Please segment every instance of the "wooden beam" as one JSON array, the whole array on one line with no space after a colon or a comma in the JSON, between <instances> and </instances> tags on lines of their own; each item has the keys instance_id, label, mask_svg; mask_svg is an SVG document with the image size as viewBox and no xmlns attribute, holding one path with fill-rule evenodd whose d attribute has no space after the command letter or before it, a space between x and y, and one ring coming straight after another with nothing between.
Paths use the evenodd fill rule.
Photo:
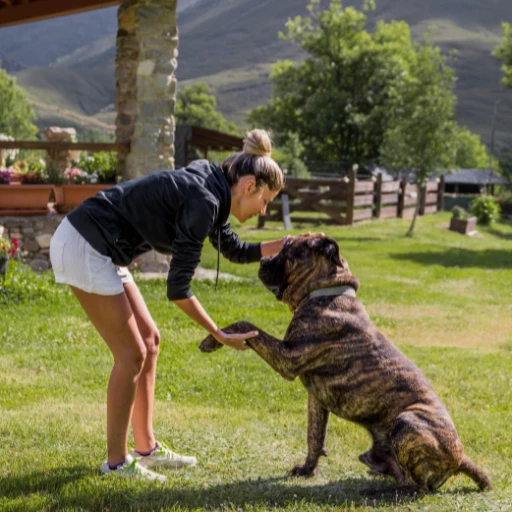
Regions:
<instances>
[{"instance_id":1,"label":"wooden beam","mask_svg":"<svg viewBox=\"0 0 512 512\"><path fill-rule=\"evenodd\" d=\"M86 11L114 6L119 4L119 0L76 0L72 1L66 0L33 0L32 2L13 5L0 7L0 27L3 27L23 23L33 22L60 16L75 14Z\"/></svg>"},{"instance_id":2,"label":"wooden beam","mask_svg":"<svg viewBox=\"0 0 512 512\"><path fill-rule=\"evenodd\" d=\"M47 150L74 150L97 151L104 151L126 153L130 151L130 143L102 143L80 142L65 142L43 141L0 141L0 149Z\"/></svg>"}]
</instances>

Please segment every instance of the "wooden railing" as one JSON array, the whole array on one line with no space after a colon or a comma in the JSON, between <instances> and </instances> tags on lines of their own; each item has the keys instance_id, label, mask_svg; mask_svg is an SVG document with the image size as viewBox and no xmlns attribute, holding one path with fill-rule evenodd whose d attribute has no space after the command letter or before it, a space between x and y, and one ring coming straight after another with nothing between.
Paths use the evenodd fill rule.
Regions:
<instances>
[{"instance_id":1,"label":"wooden railing","mask_svg":"<svg viewBox=\"0 0 512 512\"><path fill-rule=\"evenodd\" d=\"M420 194L420 215L434 213L443 209L444 180L429 182L420 191L418 186L402 181L383 182L381 174L374 180L358 181L353 174L350 178L313 178L309 179L287 178L286 185L276 200L268 206L267 215L259 217L258 226L263 227L268 221L347 225L374 218L411 217L414 213L418 198ZM279 200L284 194L286 201Z\"/></svg>"},{"instance_id":2,"label":"wooden railing","mask_svg":"<svg viewBox=\"0 0 512 512\"><path fill-rule=\"evenodd\" d=\"M130 143L105 143L83 142L66 142L44 141L13 141L0 141L0 149L40 150L47 150L51 151L60 150L73 150L96 151L101 151L127 153L130 151Z\"/></svg>"}]
</instances>

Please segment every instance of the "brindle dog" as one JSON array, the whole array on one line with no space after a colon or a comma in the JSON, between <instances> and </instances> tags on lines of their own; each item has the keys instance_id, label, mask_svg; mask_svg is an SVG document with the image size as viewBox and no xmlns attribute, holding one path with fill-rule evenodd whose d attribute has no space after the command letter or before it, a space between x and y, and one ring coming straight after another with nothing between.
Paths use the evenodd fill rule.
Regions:
<instances>
[{"instance_id":1,"label":"brindle dog","mask_svg":"<svg viewBox=\"0 0 512 512\"><path fill-rule=\"evenodd\" d=\"M482 490L491 489L490 479L465 455L450 415L422 372L385 337L370 320L360 300L354 296L360 284L350 272L347 263L340 257L337 242L320 235L302 235L287 242L277 256L261 259L259 278L277 297L288 305L294 315L282 342L247 322L238 322L224 329L228 332L259 331L259 335L245 342L286 379L292 380L299 377L308 391L308 454L304 464L295 466L291 475L308 476L315 474L320 456L327 455L324 444L330 412L360 425L369 431L373 441L371 449L359 456L359 460L369 467L371 473L394 477L400 490L427 492L437 489L452 475L463 473L472 478ZM206 353L223 346L209 335L201 344L200 349Z\"/></svg>"}]
</instances>

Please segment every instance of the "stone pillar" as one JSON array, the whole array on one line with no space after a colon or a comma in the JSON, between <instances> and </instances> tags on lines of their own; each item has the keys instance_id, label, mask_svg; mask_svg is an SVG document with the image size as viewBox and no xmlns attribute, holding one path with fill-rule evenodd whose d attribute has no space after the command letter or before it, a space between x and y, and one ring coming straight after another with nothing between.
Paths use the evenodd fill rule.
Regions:
<instances>
[{"instance_id":1,"label":"stone pillar","mask_svg":"<svg viewBox=\"0 0 512 512\"><path fill-rule=\"evenodd\" d=\"M64 149L66 150L47 150L46 155L46 162L47 164L51 163L58 169L60 174L62 175L66 169L70 167L72 161L78 161L80 155L80 151ZM76 130L73 128L48 127L43 132L47 141L56 142L76 142Z\"/></svg>"},{"instance_id":2,"label":"stone pillar","mask_svg":"<svg viewBox=\"0 0 512 512\"><path fill-rule=\"evenodd\" d=\"M117 51L116 64L116 139L118 143L131 142L131 150L129 154L119 154L119 173L125 180L141 176L159 169L174 169L174 115L176 87L174 72L177 66L178 38L176 8L177 0L121 0L118 15Z\"/></svg>"}]
</instances>

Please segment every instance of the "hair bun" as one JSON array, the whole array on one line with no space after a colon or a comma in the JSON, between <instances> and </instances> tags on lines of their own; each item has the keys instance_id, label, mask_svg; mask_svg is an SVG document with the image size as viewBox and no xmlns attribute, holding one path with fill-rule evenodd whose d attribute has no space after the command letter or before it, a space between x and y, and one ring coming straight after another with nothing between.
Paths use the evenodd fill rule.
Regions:
<instances>
[{"instance_id":1,"label":"hair bun","mask_svg":"<svg viewBox=\"0 0 512 512\"><path fill-rule=\"evenodd\" d=\"M244 141L243 152L252 155L257 156L270 157L272 149L272 144L270 136L268 132L259 128L247 133L246 139Z\"/></svg>"}]
</instances>

